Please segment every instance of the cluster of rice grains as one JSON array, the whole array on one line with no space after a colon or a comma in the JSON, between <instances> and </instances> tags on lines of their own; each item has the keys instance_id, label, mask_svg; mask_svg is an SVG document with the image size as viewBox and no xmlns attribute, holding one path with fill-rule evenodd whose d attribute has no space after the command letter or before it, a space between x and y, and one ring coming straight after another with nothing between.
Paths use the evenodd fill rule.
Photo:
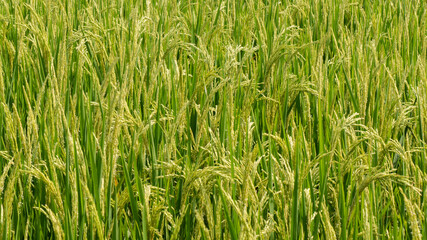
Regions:
<instances>
[{"instance_id":1,"label":"cluster of rice grains","mask_svg":"<svg viewBox=\"0 0 427 240\"><path fill-rule=\"evenodd\" d=\"M11 239L292 239L427 239L427 2L422 0L289 0L279 1L257 0L154 0L0 0L0 239Z\"/></svg>"}]
</instances>

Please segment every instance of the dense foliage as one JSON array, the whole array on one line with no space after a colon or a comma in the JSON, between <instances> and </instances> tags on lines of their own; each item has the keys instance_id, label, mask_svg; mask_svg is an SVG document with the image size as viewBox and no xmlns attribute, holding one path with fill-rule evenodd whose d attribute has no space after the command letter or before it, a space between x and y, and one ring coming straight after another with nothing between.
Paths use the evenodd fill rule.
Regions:
<instances>
[{"instance_id":1,"label":"dense foliage","mask_svg":"<svg viewBox=\"0 0 427 240\"><path fill-rule=\"evenodd\" d=\"M356 239L427 239L427 2L423 0L325 0L288 0L280 1L252 0L172 1L166 0L0 0L0 238L5 239Z\"/></svg>"}]
</instances>

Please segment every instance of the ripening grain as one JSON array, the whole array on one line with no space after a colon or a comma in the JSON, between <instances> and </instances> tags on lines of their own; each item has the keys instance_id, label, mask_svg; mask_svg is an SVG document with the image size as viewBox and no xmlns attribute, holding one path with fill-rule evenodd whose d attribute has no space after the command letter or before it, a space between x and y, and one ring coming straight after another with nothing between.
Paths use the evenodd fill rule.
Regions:
<instances>
[{"instance_id":1,"label":"ripening grain","mask_svg":"<svg viewBox=\"0 0 427 240\"><path fill-rule=\"evenodd\" d=\"M7 239L269 239L427 239L427 2L422 0L361 1L317 0L276 1L254 0L169 1L165 0L2 0L0 4L0 239Z\"/></svg>"}]
</instances>

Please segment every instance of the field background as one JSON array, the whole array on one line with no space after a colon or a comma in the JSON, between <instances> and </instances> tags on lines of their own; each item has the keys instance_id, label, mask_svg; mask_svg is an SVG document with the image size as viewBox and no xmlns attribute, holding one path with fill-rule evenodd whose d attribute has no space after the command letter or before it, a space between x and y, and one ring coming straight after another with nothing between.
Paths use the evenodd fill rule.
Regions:
<instances>
[{"instance_id":1,"label":"field background","mask_svg":"<svg viewBox=\"0 0 427 240\"><path fill-rule=\"evenodd\" d=\"M100 0L0 0L0 239L9 239L364 239L427 239L427 3L423 0L362 0L358 1L320 0L271 1L251 0L194 1Z\"/></svg>"}]
</instances>

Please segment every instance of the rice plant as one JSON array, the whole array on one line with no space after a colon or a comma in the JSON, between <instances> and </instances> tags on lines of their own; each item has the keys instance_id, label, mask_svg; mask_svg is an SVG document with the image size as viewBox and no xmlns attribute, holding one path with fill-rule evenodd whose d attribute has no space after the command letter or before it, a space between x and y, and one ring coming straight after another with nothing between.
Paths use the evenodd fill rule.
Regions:
<instances>
[{"instance_id":1,"label":"rice plant","mask_svg":"<svg viewBox=\"0 0 427 240\"><path fill-rule=\"evenodd\" d=\"M427 2L423 0L325 0L217 0L155 0L0 0L0 239L269 239L427 239L427 16Z\"/></svg>"}]
</instances>

